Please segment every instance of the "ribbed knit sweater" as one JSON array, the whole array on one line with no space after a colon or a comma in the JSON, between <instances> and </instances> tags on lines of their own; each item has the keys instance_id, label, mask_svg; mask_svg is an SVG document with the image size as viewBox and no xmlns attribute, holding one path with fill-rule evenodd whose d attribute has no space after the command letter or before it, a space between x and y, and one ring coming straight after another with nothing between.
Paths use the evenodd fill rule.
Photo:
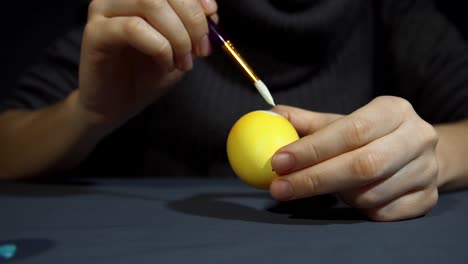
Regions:
<instances>
[{"instance_id":1,"label":"ribbed knit sweater","mask_svg":"<svg viewBox=\"0 0 468 264\"><path fill-rule=\"evenodd\" d=\"M378 95L395 95L408 99L423 118L432 123L454 121L468 116L468 49L458 32L433 6L430 1L310 0L218 0L220 26L270 89L277 103L318 111L348 114L363 106ZM88 175L100 175L225 176L233 175L228 163L225 148L228 133L235 121L244 114L254 110L270 108L263 100L249 80L221 49L215 47L211 57L196 59L192 70L163 97L100 143L89 158L75 172ZM0 104L1 109L24 107L29 108L40 108L62 99L77 86L81 34L83 27L73 31L51 47L44 62L25 74L9 98Z\"/></svg>"}]
</instances>

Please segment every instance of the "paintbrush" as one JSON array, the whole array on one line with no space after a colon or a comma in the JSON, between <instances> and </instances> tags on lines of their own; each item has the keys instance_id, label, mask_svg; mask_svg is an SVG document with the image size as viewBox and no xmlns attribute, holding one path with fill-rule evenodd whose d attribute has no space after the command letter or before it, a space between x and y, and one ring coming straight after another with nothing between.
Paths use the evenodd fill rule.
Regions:
<instances>
[{"instance_id":1,"label":"paintbrush","mask_svg":"<svg viewBox=\"0 0 468 264\"><path fill-rule=\"evenodd\" d=\"M246 74L251 80L258 91L267 103L275 107L275 103L271 94L267 87L261 79L257 76L249 65L246 61L235 48L231 41L225 37L225 36L211 18L208 17L209 33L209 37L211 42L218 46L222 47L225 52L236 62L239 64Z\"/></svg>"}]
</instances>

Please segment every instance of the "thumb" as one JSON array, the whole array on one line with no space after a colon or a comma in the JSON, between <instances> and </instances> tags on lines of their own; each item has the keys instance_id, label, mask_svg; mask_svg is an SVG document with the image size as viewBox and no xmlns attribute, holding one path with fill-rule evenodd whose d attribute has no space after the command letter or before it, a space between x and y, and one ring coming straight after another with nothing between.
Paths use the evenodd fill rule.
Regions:
<instances>
[{"instance_id":1,"label":"thumb","mask_svg":"<svg viewBox=\"0 0 468 264\"><path fill-rule=\"evenodd\" d=\"M282 105L278 105L270 110L281 115L288 119L295 128L301 138L302 137L311 134L320 129L330 124L344 115L329 113L323 113L311 111L300 108L290 106Z\"/></svg>"}]
</instances>

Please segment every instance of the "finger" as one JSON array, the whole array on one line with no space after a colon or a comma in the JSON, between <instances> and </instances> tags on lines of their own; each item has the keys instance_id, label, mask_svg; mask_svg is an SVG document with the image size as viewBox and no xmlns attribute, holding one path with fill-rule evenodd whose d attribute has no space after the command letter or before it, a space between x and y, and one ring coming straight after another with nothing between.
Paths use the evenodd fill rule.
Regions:
<instances>
[{"instance_id":1,"label":"finger","mask_svg":"<svg viewBox=\"0 0 468 264\"><path fill-rule=\"evenodd\" d=\"M103 16L101 15L110 16L128 16L133 14L131 12L136 8L130 9L123 9L118 7L120 6L115 6L115 0L110 1L108 0L93 0L90 4L88 10L88 15L91 19L95 16ZM203 9L205 14L213 17L217 16L216 12L218 8L216 0L199 0L199 3ZM151 5L152 0L150 0L147 4L139 0L129 0L125 3L133 6L137 5L142 6L149 4ZM120 9L120 11L114 11L114 13L107 11L111 8L114 10ZM166 1L162 0L160 1Z\"/></svg>"},{"instance_id":2,"label":"finger","mask_svg":"<svg viewBox=\"0 0 468 264\"><path fill-rule=\"evenodd\" d=\"M217 7L217 2L214 0L199 0L201 5L202 5L203 9L207 16L211 16L216 14L215 13L217 12L218 5Z\"/></svg>"},{"instance_id":3,"label":"finger","mask_svg":"<svg viewBox=\"0 0 468 264\"><path fill-rule=\"evenodd\" d=\"M290 121L290 122L296 129L296 130L301 137L311 134L335 121L344 116L337 114L325 113L321 113L307 110L295 107L287 106L283 105L279 105L270 110L283 116Z\"/></svg>"},{"instance_id":4,"label":"finger","mask_svg":"<svg viewBox=\"0 0 468 264\"><path fill-rule=\"evenodd\" d=\"M217 13L214 14L209 16L213 21L214 22L217 24L219 23L219 17Z\"/></svg>"},{"instance_id":5,"label":"finger","mask_svg":"<svg viewBox=\"0 0 468 264\"><path fill-rule=\"evenodd\" d=\"M392 132L400 126L404 119L406 112L411 111L412 107L406 101L389 97L377 98L364 107L349 115L339 119L329 125L278 150L272 160L272 166L276 173L280 175L311 166L336 156L361 147L375 140Z\"/></svg>"},{"instance_id":6,"label":"finger","mask_svg":"<svg viewBox=\"0 0 468 264\"><path fill-rule=\"evenodd\" d=\"M108 19L93 20L85 26L84 36L88 41L84 42L84 48L86 49L88 45L94 46L98 50L102 50L108 52L119 52L122 48L131 47L148 56L153 58L159 65L168 70L172 70L174 66L172 51L169 44L168 40L152 27L143 19L139 17L116 17Z\"/></svg>"},{"instance_id":7,"label":"finger","mask_svg":"<svg viewBox=\"0 0 468 264\"><path fill-rule=\"evenodd\" d=\"M409 128L413 127L406 122L402 127L394 132L368 144L361 148L338 156L318 164L301 170L295 171L287 175L277 178L272 184L271 188L272 196L279 200L286 200L295 199L329 193L337 193L364 186L389 177L408 164L412 160L423 153L425 146L417 139L413 139L407 136ZM284 189L285 183L289 184L291 193L287 193ZM282 182L283 187L275 186L278 182Z\"/></svg>"},{"instance_id":8,"label":"finger","mask_svg":"<svg viewBox=\"0 0 468 264\"><path fill-rule=\"evenodd\" d=\"M198 0L186 1L188 0L174 0L168 1L177 14L183 23L192 41L192 46L196 55L201 56L207 56L210 52L211 48L210 43L208 36L208 27L206 15L204 9ZM209 4L209 8L216 8L211 6L213 4ZM207 1L210 3L216 3L213 1Z\"/></svg>"},{"instance_id":9,"label":"finger","mask_svg":"<svg viewBox=\"0 0 468 264\"><path fill-rule=\"evenodd\" d=\"M401 220L412 219L423 215L430 211L436 204L438 200L438 191L436 187L432 187L424 190L411 193L401 196L401 197L383 205L383 206L376 208L364 210L364 213L371 219L375 221L397 221Z\"/></svg>"},{"instance_id":10,"label":"finger","mask_svg":"<svg viewBox=\"0 0 468 264\"><path fill-rule=\"evenodd\" d=\"M390 177L381 181L353 190L346 192L340 194L341 199L350 206L357 208L362 208L366 209L371 208L375 208L391 201L413 190L420 190L426 188L437 181L438 168L438 164L433 153L428 152L407 164L406 166Z\"/></svg>"},{"instance_id":11,"label":"finger","mask_svg":"<svg viewBox=\"0 0 468 264\"><path fill-rule=\"evenodd\" d=\"M149 24L164 36L169 42L174 56L175 66L181 70L187 70L191 69L193 65L192 50L192 42L189 34L183 23L177 14L170 5L167 0L117 0L109 1L99 0L93 7L93 13L102 16L109 18L124 16L134 16L141 17L146 20Z\"/></svg>"}]
</instances>

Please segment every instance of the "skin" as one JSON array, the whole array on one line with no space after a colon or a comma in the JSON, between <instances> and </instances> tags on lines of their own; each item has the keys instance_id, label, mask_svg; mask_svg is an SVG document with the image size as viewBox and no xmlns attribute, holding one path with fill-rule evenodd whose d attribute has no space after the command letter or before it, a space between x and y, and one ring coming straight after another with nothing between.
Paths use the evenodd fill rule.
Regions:
<instances>
[{"instance_id":1,"label":"skin","mask_svg":"<svg viewBox=\"0 0 468 264\"><path fill-rule=\"evenodd\" d=\"M217 4L215 0L93 0L89 6L89 14L82 41L79 74L79 87L61 102L46 108L34 111L20 110L8 111L0 115L0 179L21 179L71 168L80 163L92 150L101 139L120 126L166 92L169 86L180 79L184 73L192 69L194 56L203 57L209 55L211 49L208 37L207 15L217 22Z\"/></svg>"},{"instance_id":2,"label":"skin","mask_svg":"<svg viewBox=\"0 0 468 264\"><path fill-rule=\"evenodd\" d=\"M386 96L376 98L365 106L346 116L313 112L286 106L278 106L272 110L283 115L295 126L301 138L277 151L272 160L272 167L281 176L274 180L270 187L271 194L276 200L286 201L323 194L335 193L350 206L361 209L366 216L375 221L391 221L409 219L424 215L436 205L440 190L450 190L468 187L468 166L466 161L468 145L468 121L434 126L420 118L409 103L402 98Z\"/></svg>"},{"instance_id":3,"label":"skin","mask_svg":"<svg viewBox=\"0 0 468 264\"><path fill-rule=\"evenodd\" d=\"M169 86L180 79L183 73L192 69L194 56L207 56L210 52L210 43L208 37L208 26L206 16L212 16L216 17L217 5L214 0L95 0L89 5L88 22L84 31L80 69L79 105L86 111L100 117L99 122L106 124L111 127L119 126L148 105L156 101L166 90Z\"/></svg>"},{"instance_id":4,"label":"skin","mask_svg":"<svg viewBox=\"0 0 468 264\"><path fill-rule=\"evenodd\" d=\"M79 73L79 87L61 102L40 110L13 110L0 114L0 179L20 179L68 169L78 165L92 150L100 140L127 121L166 92L169 87L193 67L192 58L207 56L210 52L206 15L217 21L217 3L213 0L93 0L89 7L89 15L83 37ZM300 140L281 149L273 160L272 165L281 177L271 185L272 196L279 200L288 200L327 193L337 193L352 206L362 209L372 220L387 221L416 217L429 211L436 203L439 190L468 187L466 162L463 157L468 157L467 122L432 126L418 117L409 103L400 98L381 97L348 116L314 112L283 106L273 109L289 119L302 136ZM282 153L291 155L293 163L287 166Z\"/></svg>"}]
</instances>

